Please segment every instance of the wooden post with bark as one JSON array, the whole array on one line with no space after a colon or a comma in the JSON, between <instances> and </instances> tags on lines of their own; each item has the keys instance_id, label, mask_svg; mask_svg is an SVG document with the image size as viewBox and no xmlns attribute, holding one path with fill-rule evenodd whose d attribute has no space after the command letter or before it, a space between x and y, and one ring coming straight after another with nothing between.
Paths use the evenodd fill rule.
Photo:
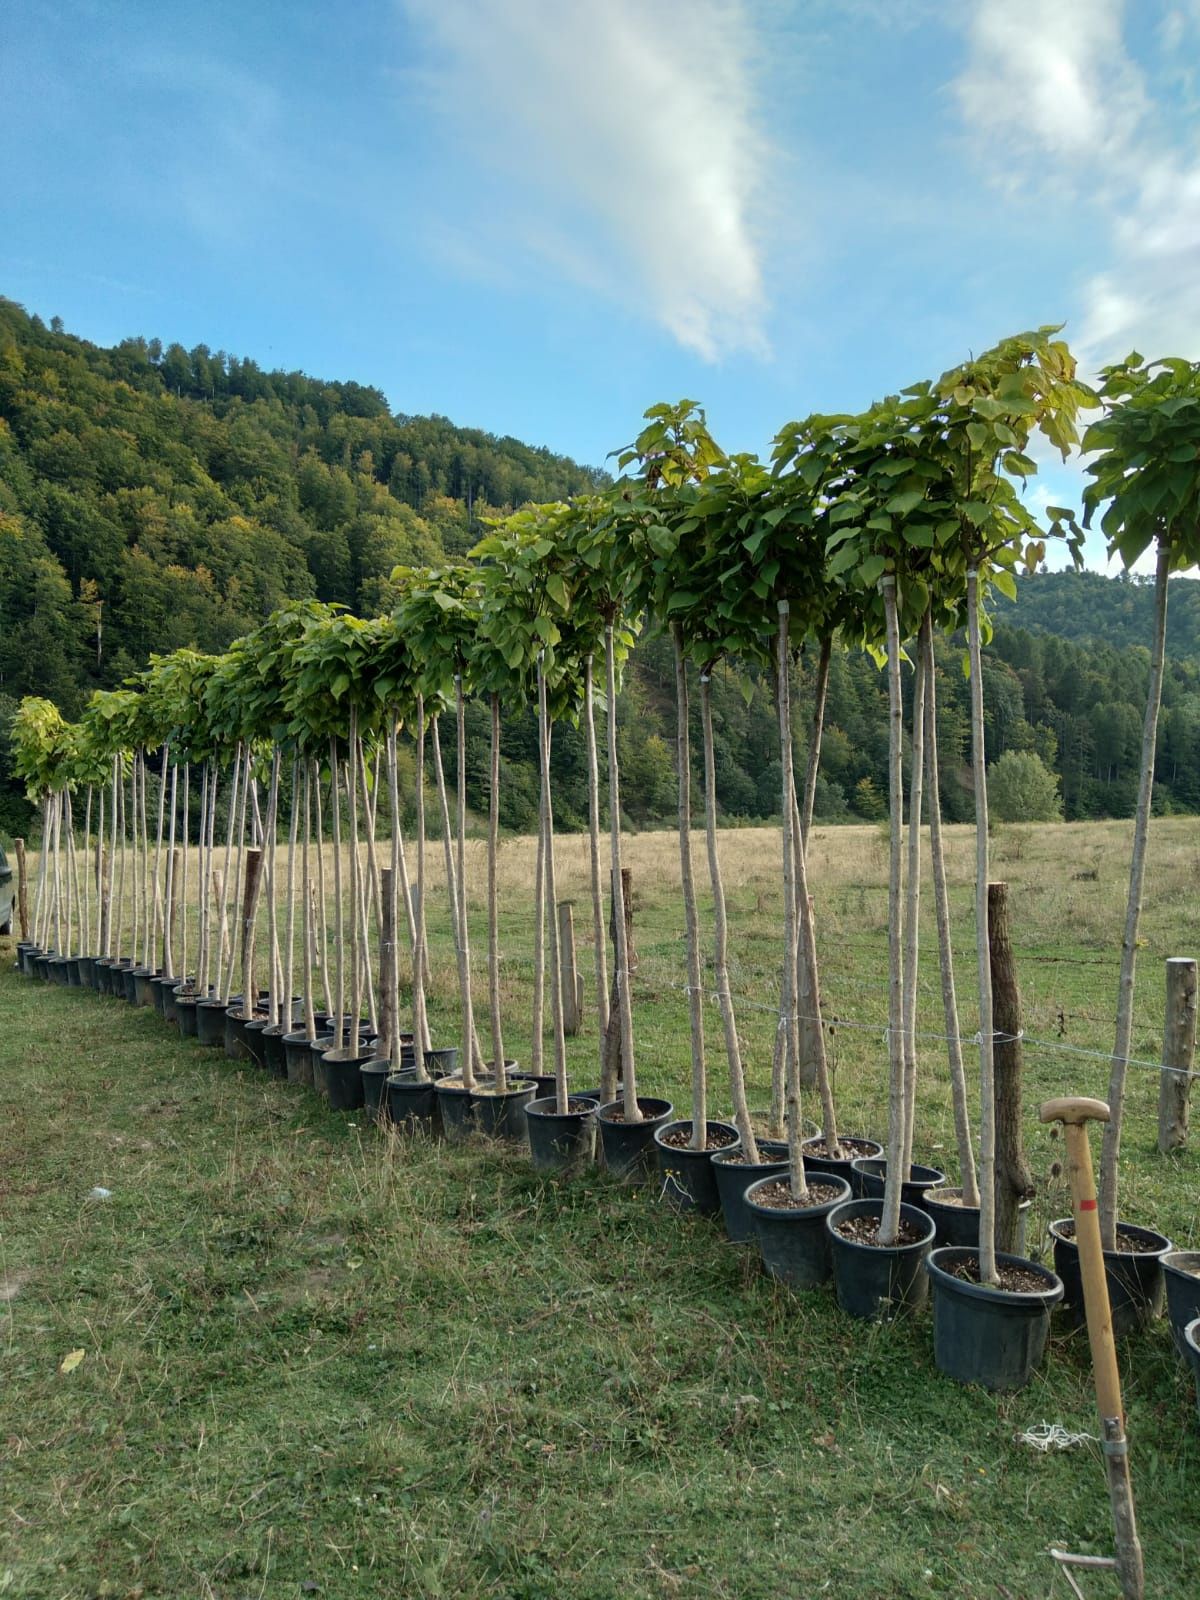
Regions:
<instances>
[{"instance_id":1,"label":"wooden post with bark","mask_svg":"<svg viewBox=\"0 0 1200 1600\"><path fill-rule=\"evenodd\" d=\"M561 981L564 1032L568 1037L577 1035L582 1024L583 1010L583 980L578 970L573 918L573 902L563 901L558 904L558 947Z\"/></svg>"},{"instance_id":2,"label":"wooden post with bark","mask_svg":"<svg viewBox=\"0 0 1200 1600\"><path fill-rule=\"evenodd\" d=\"M1158 1150L1164 1154L1187 1145L1190 1087L1195 1052L1197 1025L1197 963L1194 959L1176 957L1166 961L1166 1006L1158 1113Z\"/></svg>"},{"instance_id":3,"label":"wooden post with bark","mask_svg":"<svg viewBox=\"0 0 1200 1600\"><path fill-rule=\"evenodd\" d=\"M17 863L17 909L21 941L28 941L29 935L28 882L25 843L24 838L16 838L15 843L15 851Z\"/></svg>"},{"instance_id":4,"label":"wooden post with bark","mask_svg":"<svg viewBox=\"0 0 1200 1600\"><path fill-rule=\"evenodd\" d=\"M1006 1253L1016 1253L1019 1233L1019 1206L1035 1193L1035 1180L1025 1155L1022 1133L1022 1086L1023 1062L1020 997L1011 942L1008 883L988 883L988 936L993 1005L995 1100L996 1104L995 1223L996 1249Z\"/></svg>"},{"instance_id":5,"label":"wooden post with bark","mask_svg":"<svg viewBox=\"0 0 1200 1600\"><path fill-rule=\"evenodd\" d=\"M380 905L381 915L379 965L379 985L381 998L379 1012L380 1033L377 1054L381 1057L392 1059L399 1020L397 1015L396 916L393 869L389 866L380 870Z\"/></svg>"},{"instance_id":6,"label":"wooden post with bark","mask_svg":"<svg viewBox=\"0 0 1200 1600\"><path fill-rule=\"evenodd\" d=\"M618 946L614 902L610 904L609 930L614 949L614 963L609 1002L609 1022L604 1042L602 1087L608 1100L616 1098L619 1087L625 1077L621 1046L621 1021L619 1003L619 965L615 959ZM636 970L638 962L633 939L632 872L629 868L622 867L621 871L626 960L630 974Z\"/></svg>"}]
</instances>

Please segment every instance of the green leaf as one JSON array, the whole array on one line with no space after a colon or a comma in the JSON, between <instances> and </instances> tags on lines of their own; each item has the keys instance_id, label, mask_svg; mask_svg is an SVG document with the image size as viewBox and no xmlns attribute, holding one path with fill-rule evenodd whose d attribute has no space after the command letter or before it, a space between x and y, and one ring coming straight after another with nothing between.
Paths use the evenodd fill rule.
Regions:
<instances>
[{"instance_id":1,"label":"green leaf","mask_svg":"<svg viewBox=\"0 0 1200 1600\"><path fill-rule=\"evenodd\" d=\"M918 489L906 489L898 492L885 502L885 511L903 516L915 509L925 498L923 491Z\"/></svg>"}]
</instances>

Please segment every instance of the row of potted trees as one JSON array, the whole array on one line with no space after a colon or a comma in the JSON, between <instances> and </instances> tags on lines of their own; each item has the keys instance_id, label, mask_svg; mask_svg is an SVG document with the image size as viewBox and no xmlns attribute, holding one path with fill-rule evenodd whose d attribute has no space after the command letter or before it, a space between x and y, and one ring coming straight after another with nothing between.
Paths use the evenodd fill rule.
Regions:
<instances>
[{"instance_id":1,"label":"row of potted trees","mask_svg":"<svg viewBox=\"0 0 1200 1600\"><path fill-rule=\"evenodd\" d=\"M219 659L176 651L121 690L97 695L73 728L46 701L24 701L14 724L14 753L44 812L34 940L147 1000L157 991L187 1032L257 1054L277 1071L318 1071L335 1105L363 1096L401 1121L439 1109L447 1133L475 1126L529 1137L539 1164L580 1159L597 1125L609 1166L632 1170L657 1148L669 1199L706 1209L728 1190L730 1229L761 1227L768 1266L795 1282L845 1257L863 1288L838 1290L846 1307L870 1315L938 1289L936 1327L983 1312L999 1331L964 1341L976 1358L996 1344L999 1375L971 1367L958 1375L1009 1383L1035 1360L1059 1281L997 1240L992 1012L987 929L988 831L981 669L989 589L1015 594L1014 571L1042 560L1046 536L1021 497L1036 438L1067 454L1083 408L1104 405L1082 442L1093 454L1084 523L1101 507L1110 546L1130 564L1157 542L1159 612L1146 721L1147 752L1135 836L1101 1189L1105 1245L1116 1247L1116 1169L1170 570L1195 561L1200 378L1191 364L1129 361L1105 372L1099 397L1080 383L1058 329L1044 327L852 416L812 416L780 431L770 465L720 451L695 403L652 407L611 491L569 504L529 508L494 525L467 562L393 574L400 600L389 618L362 620L311 602L286 607ZM886 1152L839 1130L827 1062L806 848L821 741L823 686L833 648L867 648L886 670L889 693L889 1126ZM639 1094L626 918L612 914L614 973L608 986L604 902L621 907L620 779L615 719L620 668L637 629L649 623L671 634L676 664L680 850L692 1067L691 1116L671 1123L669 1105ZM711 679L723 660L747 665L777 697L782 778L780 1000L769 1127L751 1121L736 1010L717 822ZM965 626L972 691L980 1126L977 1157L962 1052L939 815L933 637ZM533 1054L525 1075L505 1056L497 872L501 705L536 705L541 784L534 928ZM569 1086L554 909L556 873L550 755L555 727L565 716L587 732L598 1098ZM927 812L961 1186L921 1206L940 1176L914 1165L917 965L923 814ZM480 1043L468 916L465 706L476 695L490 708L487 1056ZM426 776L432 764L462 1025L454 1059L434 1050L428 1023ZM706 953L692 861L691 697L698 695L712 944ZM795 651L809 644L820 660L803 785L794 770L792 685ZM710 1119L703 995L710 987L719 1005L732 1123ZM603 871L596 702L607 714L609 850ZM441 760L440 725L452 716L458 753L454 817ZM954 1215L956 1243L924 1269L937 1207ZM1083 530L1068 508L1050 508L1051 530L1078 552ZM804 1141L802 1094L818 1094L821 1133ZM415 872L403 836L408 790L415 810ZM907 736L901 682L906 661L914 674ZM543 1060L545 983L550 982L550 1063ZM189 863L194 860L196 911L189 939ZM1017 1358L1003 1332L1024 1319Z\"/></svg>"}]
</instances>

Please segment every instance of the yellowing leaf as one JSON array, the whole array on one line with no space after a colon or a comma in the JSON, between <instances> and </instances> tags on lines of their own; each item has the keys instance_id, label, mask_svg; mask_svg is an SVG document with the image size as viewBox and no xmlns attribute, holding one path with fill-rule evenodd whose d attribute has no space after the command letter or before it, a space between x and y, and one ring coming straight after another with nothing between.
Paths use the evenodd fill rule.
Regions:
<instances>
[{"instance_id":1,"label":"yellowing leaf","mask_svg":"<svg viewBox=\"0 0 1200 1600\"><path fill-rule=\"evenodd\" d=\"M86 1353L83 1348L78 1348L69 1352L61 1361L58 1370L60 1374L68 1374L74 1371L83 1362Z\"/></svg>"}]
</instances>

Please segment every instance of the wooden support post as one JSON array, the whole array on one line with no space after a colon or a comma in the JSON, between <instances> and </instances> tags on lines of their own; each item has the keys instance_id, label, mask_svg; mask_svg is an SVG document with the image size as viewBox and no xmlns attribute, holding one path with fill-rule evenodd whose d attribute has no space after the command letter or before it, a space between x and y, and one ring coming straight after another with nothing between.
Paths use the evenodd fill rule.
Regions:
<instances>
[{"instance_id":1,"label":"wooden support post","mask_svg":"<svg viewBox=\"0 0 1200 1600\"><path fill-rule=\"evenodd\" d=\"M1190 1086L1195 1053L1197 1025L1197 962L1190 958L1169 958L1166 963L1166 1006L1158 1113L1158 1149L1162 1154L1186 1146L1188 1134Z\"/></svg>"},{"instance_id":2,"label":"wooden support post","mask_svg":"<svg viewBox=\"0 0 1200 1600\"><path fill-rule=\"evenodd\" d=\"M993 995L994 1073L996 1108L996 1161L995 1165L996 1249L1015 1254L1018 1240L1020 1203L1035 1194L1035 1180L1025 1156L1022 1134L1022 1086L1023 1062L1020 998L1010 936L1008 884L991 882L988 886L989 951Z\"/></svg>"},{"instance_id":3,"label":"wooden support post","mask_svg":"<svg viewBox=\"0 0 1200 1600\"><path fill-rule=\"evenodd\" d=\"M166 942L166 948L171 952L172 969L175 962L175 935L181 900L184 851L179 845L173 849L170 877L170 890ZM180 976L186 979L187 974L183 972ZM167 975L175 976L173 971Z\"/></svg>"},{"instance_id":4,"label":"wooden support post","mask_svg":"<svg viewBox=\"0 0 1200 1600\"><path fill-rule=\"evenodd\" d=\"M18 882L17 887L17 905L19 932L22 941L27 941L29 936L28 884L25 842L23 838L16 838L15 843Z\"/></svg>"},{"instance_id":5,"label":"wooden support post","mask_svg":"<svg viewBox=\"0 0 1200 1600\"><path fill-rule=\"evenodd\" d=\"M254 927L256 918L261 870L263 863L263 850L258 847L248 847L246 851L243 890L242 925L242 1015L247 1018L254 1016L257 997L254 980Z\"/></svg>"},{"instance_id":6,"label":"wooden support post","mask_svg":"<svg viewBox=\"0 0 1200 1600\"><path fill-rule=\"evenodd\" d=\"M610 990L609 1023L604 1043L602 1082L603 1098L610 1100L616 1097L618 1086L623 1080L621 1053L621 1033L617 970L619 965L615 956L616 942L615 901L610 907L609 931L614 947L614 961ZM632 974L637 969L637 956L633 941L632 870L622 866L621 875L628 971Z\"/></svg>"},{"instance_id":7,"label":"wooden support post","mask_svg":"<svg viewBox=\"0 0 1200 1600\"><path fill-rule=\"evenodd\" d=\"M577 1035L582 1024L583 1010L583 981L577 967L576 948L573 921L573 902L563 901L558 904L558 944L564 1032L568 1037Z\"/></svg>"}]
</instances>

